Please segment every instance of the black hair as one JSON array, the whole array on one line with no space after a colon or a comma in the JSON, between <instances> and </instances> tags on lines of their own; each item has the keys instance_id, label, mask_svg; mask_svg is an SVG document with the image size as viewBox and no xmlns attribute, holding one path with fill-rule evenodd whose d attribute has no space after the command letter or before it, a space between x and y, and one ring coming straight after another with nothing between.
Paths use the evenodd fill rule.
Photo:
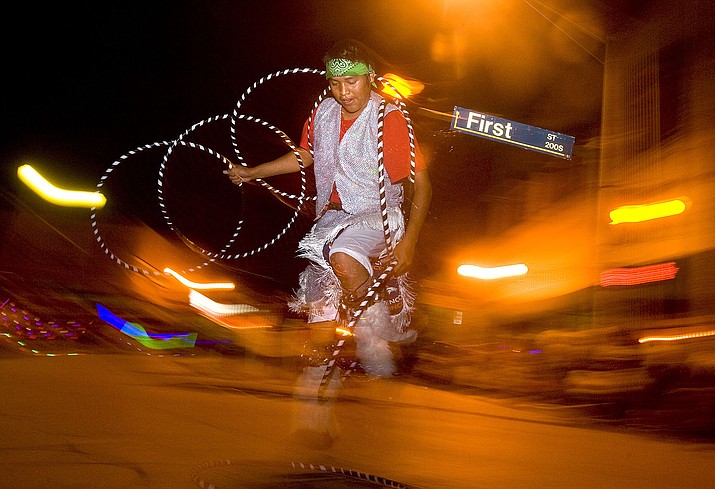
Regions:
<instances>
[{"instance_id":1,"label":"black hair","mask_svg":"<svg viewBox=\"0 0 715 489\"><path fill-rule=\"evenodd\" d=\"M375 63L377 56L371 49L361 42L354 39L343 39L332 46L326 53L322 61L325 65L329 60L338 58L343 59L347 59L351 61L364 63L369 66L375 68Z\"/></svg>"}]
</instances>

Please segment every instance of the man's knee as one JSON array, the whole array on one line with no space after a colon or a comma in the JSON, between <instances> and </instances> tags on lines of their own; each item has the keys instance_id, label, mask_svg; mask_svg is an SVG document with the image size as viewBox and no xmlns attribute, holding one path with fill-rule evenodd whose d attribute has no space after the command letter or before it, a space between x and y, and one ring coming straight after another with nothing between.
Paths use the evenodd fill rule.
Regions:
<instances>
[{"instance_id":1,"label":"man's knee","mask_svg":"<svg viewBox=\"0 0 715 489\"><path fill-rule=\"evenodd\" d=\"M355 258L345 253L337 252L330 255L330 262L334 271L338 277L355 277L367 273L363 266Z\"/></svg>"},{"instance_id":2,"label":"man's knee","mask_svg":"<svg viewBox=\"0 0 715 489\"><path fill-rule=\"evenodd\" d=\"M366 292L370 275L361 263L351 256L345 253L337 252L331 255L330 262L337 277L340 282L345 294L354 300L361 297Z\"/></svg>"}]
</instances>

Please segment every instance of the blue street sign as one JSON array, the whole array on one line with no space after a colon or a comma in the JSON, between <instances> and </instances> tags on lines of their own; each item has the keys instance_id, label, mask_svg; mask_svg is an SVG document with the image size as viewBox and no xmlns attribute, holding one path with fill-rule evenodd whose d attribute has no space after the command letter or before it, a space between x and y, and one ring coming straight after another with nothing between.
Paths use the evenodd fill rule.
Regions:
<instances>
[{"instance_id":1,"label":"blue street sign","mask_svg":"<svg viewBox=\"0 0 715 489\"><path fill-rule=\"evenodd\" d=\"M562 158L571 159L575 137L513 121L455 106L452 121L452 129L472 135L494 140Z\"/></svg>"}]
</instances>

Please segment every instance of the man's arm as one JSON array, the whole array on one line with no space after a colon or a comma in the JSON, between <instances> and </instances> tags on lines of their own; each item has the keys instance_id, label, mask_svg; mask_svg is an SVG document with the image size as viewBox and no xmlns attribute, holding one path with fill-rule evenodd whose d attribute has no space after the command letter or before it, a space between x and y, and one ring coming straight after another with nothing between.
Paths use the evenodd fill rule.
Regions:
<instances>
[{"instance_id":1,"label":"man's arm","mask_svg":"<svg viewBox=\"0 0 715 489\"><path fill-rule=\"evenodd\" d=\"M395 247L394 251L395 257L398 262L394 270L395 275L400 275L406 272L411 264L414 258L417 241L422 228L428 214L432 195L431 181L427 169L426 169L415 174L414 191L409 214L409 218L404 236Z\"/></svg>"},{"instance_id":2,"label":"man's arm","mask_svg":"<svg viewBox=\"0 0 715 489\"><path fill-rule=\"evenodd\" d=\"M223 172L228 175L233 184L239 184L257 179L261 179L277 175L299 172L300 168L297 157L292 151L274 160L250 168L239 165L234 166L230 169ZM309 151L299 146L298 151L302 158L303 166L307 168L313 164L313 159Z\"/></svg>"}]
</instances>

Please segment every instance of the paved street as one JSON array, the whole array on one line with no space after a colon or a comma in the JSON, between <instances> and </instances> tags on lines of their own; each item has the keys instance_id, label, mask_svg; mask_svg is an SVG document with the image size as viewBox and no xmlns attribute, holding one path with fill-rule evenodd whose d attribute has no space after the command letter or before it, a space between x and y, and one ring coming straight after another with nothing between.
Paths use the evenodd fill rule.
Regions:
<instances>
[{"instance_id":1,"label":"paved street","mask_svg":"<svg viewBox=\"0 0 715 489\"><path fill-rule=\"evenodd\" d=\"M523 487L568 488L578 487L607 488L710 488L715 472L715 446L672 441L614 430L594 429L566 409L454 393L414 383L409 379L382 381L347 379L332 402L321 403L295 395L298 370L257 360L208 354L180 357L122 352L49 357L12 354L5 342L0 363L3 394L0 401L1 460L0 487L105 488L191 488L203 482L219 488L256 487L360 487L376 483L292 466L293 462L352 470L385 478L408 487L438 488L457 487L514 488Z\"/></svg>"}]
</instances>

